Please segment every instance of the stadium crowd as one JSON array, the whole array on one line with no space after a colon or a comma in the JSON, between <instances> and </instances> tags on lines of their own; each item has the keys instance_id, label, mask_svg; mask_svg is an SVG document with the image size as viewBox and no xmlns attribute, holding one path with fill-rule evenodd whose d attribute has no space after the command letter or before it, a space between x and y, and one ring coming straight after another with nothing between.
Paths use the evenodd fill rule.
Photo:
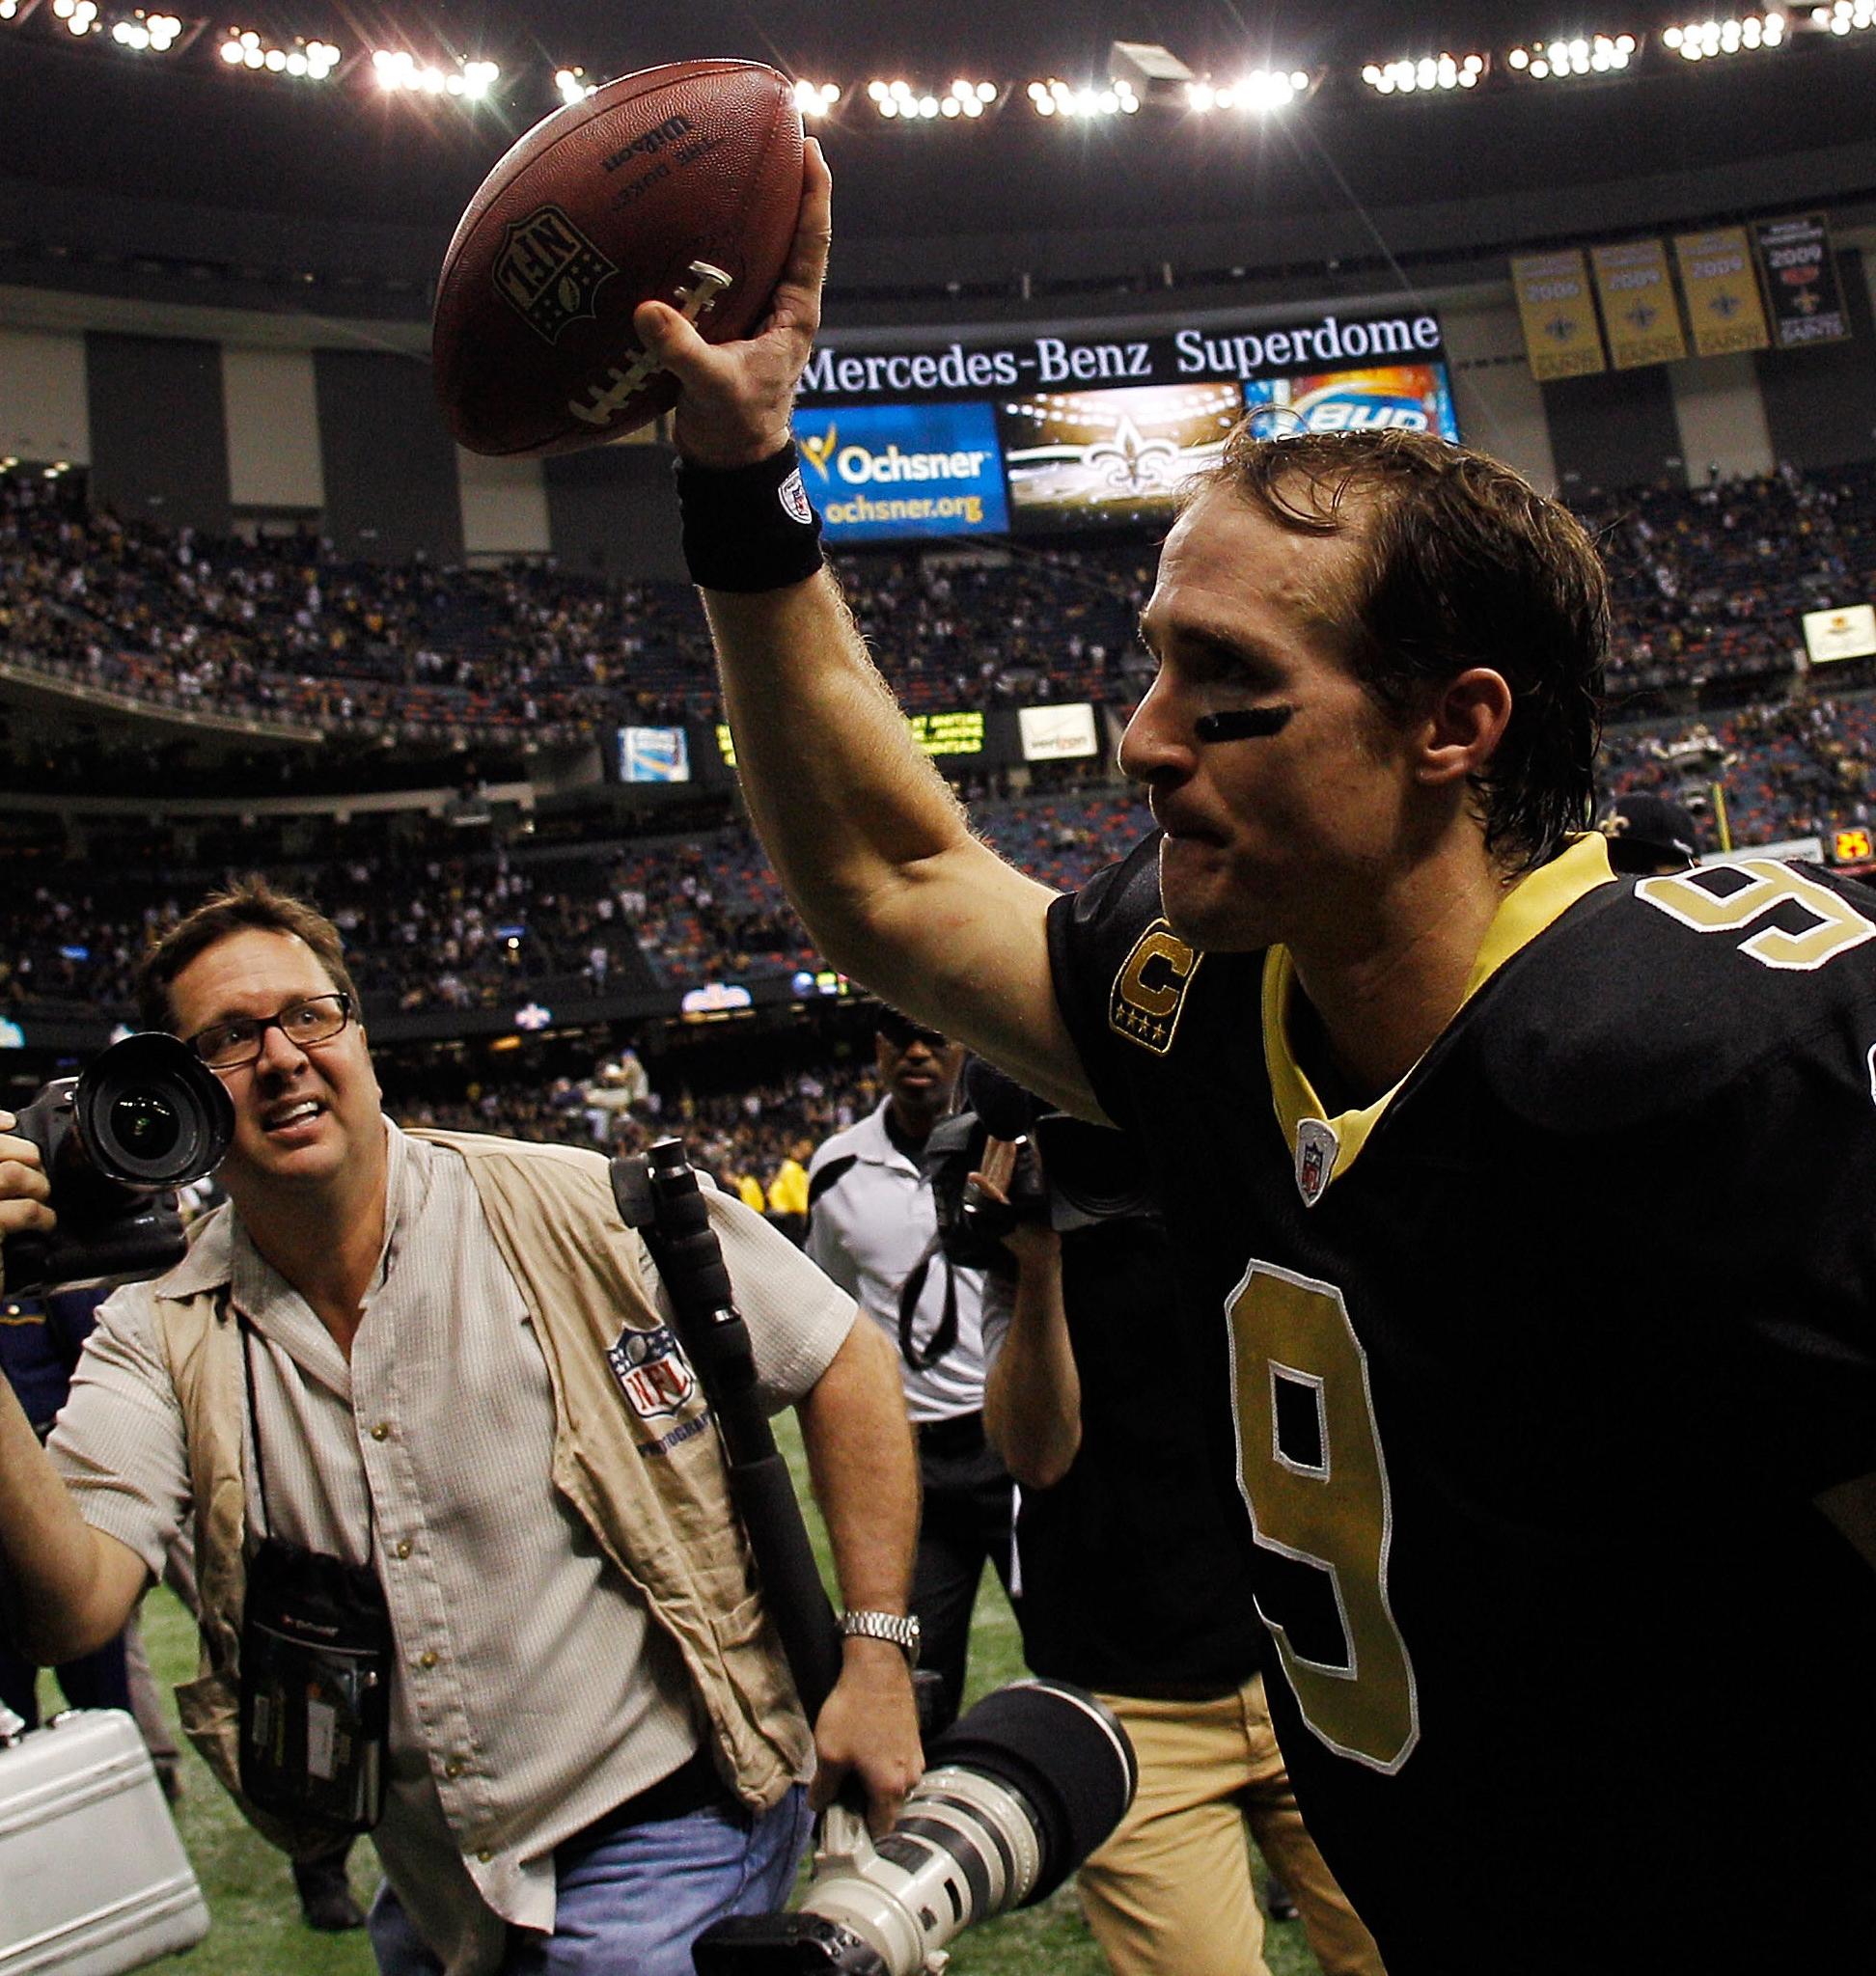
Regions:
<instances>
[{"instance_id":1,"label":"stadium crowd","mask_svg":"<svg viewBox=\"0 0 1876 1976\"><path fill-rule=\"evenodd\" d=\"M535 563L489 570L345 562L312 533L221 540L87 508L77 480L0 475L0 659L14 666L159 705L273 721L364 743L442 738L473 744L578 741L620 722L718 718L713 664L694 591L674 582L601 582ZM1802 612L1862 598L1876 576L1876 465L1849 465L1810 478L1789 471L1690 489L1662 486L1582 497L1578 505L1610 560L1618 618L1611 690L1633 712L1737 703L1796 670ZM1072 546L853 552L837 559L857 617L907 708L1007 705L1067 698L1128 705L1143 675L1132 626L1152 579L1150 551L1132 540Z\"/></svg>"},{"instance_id":2,"label":"stadium crowd","mask_svg":"<svg viewBox=\"0 0 1876 1976\"><path fill-rule=\"evenodd\" d=\"M87 509L75 480L0 474L0 660L176 706L192 703L370 737L575 739L613 720L715 716L713 674L694 592L676 585L598 583L533 564L488 571L341 563L312 535L222 542ZM1871 660L1836 667L1823 698L1802 669L1800 613L1863 597L1876 580L1876 465L1586 498L1579 504L1609 557L1618 631L1601 780L1607 796L1642 789L1674 797L1700 815L1707 849L1723 845L1716 783L1732 844L1768 842L1870 824L1876 721ZM380 1010L476 1009L543 995L585 1001L813 967L817 960L746 825L560 848L420 842L415 849L359 848L337 825L312 833L317 847L264 862L333 912L360 958L362 990ZM847 558L842 570L857 617L908 706L993 705L1073 695L1126 707L1144 672L1131 623L1150 579L1150 556L1136 542L1038 550L876 553ZM257 852L207 828L139 856L33 869L0 893L0 1005L125 1006L136 955L204 890ZM1148 828L1145 807L1125 790L1069 783L1011 798L989 777L964 790L989 840L1044 882L1067 888ZM21 786L70 772L21 742L12 749ZM163 773L162 744L151 743L146 767Z\"/></svg>"},{"instance_id":3,"label":"stadium crowd","mask_svg":"<svg viewBox=\"0 0 1876 1976\"><path fill-rule=\"evenodd\" d=\"M721 975L758 976L818 964L753 834L739 824L701 836L649 837L526 855L496 846L474 856L440 846L411 857L340 855L315 864L273 863L270 875L318 901L344 930L369 1004L401 1011L499 1006L535 994L595 1001L632 989L687 985ZM185 873L161 861L147 867L87 865L82 876L0 889L0 1006L51 1002L125 1009L138 956L225 874L207 865ZM1145 810L1129 791L1109 790L979 805L974 813L988 836L1045 882L1066 889L1150 827Z\"/></svg>"}]
</instances>

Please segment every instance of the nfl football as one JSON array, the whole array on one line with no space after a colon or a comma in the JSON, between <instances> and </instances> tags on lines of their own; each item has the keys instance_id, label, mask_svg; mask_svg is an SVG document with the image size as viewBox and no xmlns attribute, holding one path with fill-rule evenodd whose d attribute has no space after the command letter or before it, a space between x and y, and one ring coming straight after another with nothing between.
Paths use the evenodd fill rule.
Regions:
<instances>
[{"instance_id":1,"label":"nfl football","mask_svg":"<svg viewBox=\"0 0 1876 1976\"><path fill-rule=\"evenodd\" d=\"M710 60L669 65L621 77L548 117L518 140L490 171L455 229L439 278L431 333L435 389L454 435L469 451L495 455L552 453L610 442L675 404L677 386L646 356L631 328L635 308L653 298L684 311L712 343L742 338L758 326L789 256L803 186L803 131L790 80L756 62Z\"/></svg>"}]
</instances>

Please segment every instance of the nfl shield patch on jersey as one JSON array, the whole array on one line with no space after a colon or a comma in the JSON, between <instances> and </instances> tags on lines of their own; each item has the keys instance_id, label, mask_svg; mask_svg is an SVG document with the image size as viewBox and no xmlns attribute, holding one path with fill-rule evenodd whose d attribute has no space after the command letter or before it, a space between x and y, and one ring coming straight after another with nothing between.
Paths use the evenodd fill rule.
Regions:
<instances>
[{"instance_id":1,"label":"nfl shield patch on jersey","mask_svg":"<svg viewBox=\"0 0 1876 1976\"><path fill-rule=\"evenodd\" d=\"M1333 1127L1323 1120L1308 1117L1299 1121L1296 1134L1295 1170L1298 1189L1305 1205L1311 1208L1319 1200L1333 1175L1340 1142Z\"/></svg>"},{"instance_id":2,"label":"nfl shield patch on jersey","mask_svg":"<svg viewBox=\"0 0 1876 1976\"><path fill-rule=\"evenodd\" d=\"M626 1328L607 1353L607 1360L630 1407L641 1419L649 1422L673 1416L682 1410L697 1392L697 1382L669 1325L647 1331Z\"/></svg>"}]
</instances>

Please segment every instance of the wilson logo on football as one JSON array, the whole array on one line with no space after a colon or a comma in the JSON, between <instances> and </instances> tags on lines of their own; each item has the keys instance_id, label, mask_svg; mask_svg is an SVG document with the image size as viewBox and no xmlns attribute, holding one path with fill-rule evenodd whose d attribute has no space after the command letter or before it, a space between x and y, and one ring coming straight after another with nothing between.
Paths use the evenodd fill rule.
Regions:
<instances>
[{"instance_id":1,"label":"wilson logo on football","mask_svg":"<svg viewBox=\"0 0 1876 1976\"><path fill-rule=\"evenodd\" d=\"M1117 975L1110 995L1109 1021L1113 1030L1154 1054L1165 1055L1172 1049L1183 1002L1202 956L1172 932L1167 922L1160 919L1142 935Z\"/></svg>"},{"instance_id":2,"label":"wilson logo on football","mask_svg":"<svg viewBox=\"0 0 1876 1976\"><path fill-rule=\"evenodd\" d=\"M553 343L571 321L596 316L595 297L603 283L619 271L613 262L578 231L560 208L546 205L510 226L490 274L496 289L544 341Z\"/></svg>"}]
</instances>

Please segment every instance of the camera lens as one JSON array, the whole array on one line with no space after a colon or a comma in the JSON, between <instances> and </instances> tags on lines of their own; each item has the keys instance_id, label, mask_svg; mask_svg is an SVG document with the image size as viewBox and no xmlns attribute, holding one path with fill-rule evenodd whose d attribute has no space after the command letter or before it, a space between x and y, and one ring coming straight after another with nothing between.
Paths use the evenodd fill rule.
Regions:
<instances>
[{"instance_id":1,"label":"camera lens","mask_svg":"<svg viewBox=\"0 0 1876 1976\"><path fill-rule=\"evenodd\" d=\"M164 1034L148 1032L128 1036L102 1053L78 1081L73 1099L75 1126L89 1164L101 1178L134 1189L166 1189L181 1186L210 1171L226 1150L234 1127L232 1105L219 1080L179 1040Z\"/></svg>"},{"instance_id":2,"label":"camera lens","mask_svg":"<svg viewBox=\"0 0 1876 1976\"><path fill-rule=\"evenodd\" d=\"M180 1133L180 1124L173 1106L158 1092L149 1089L131 1089L116 1096L110 1110L110 1128L115 1140L140 1161L160 1162L174 1150Z\"/></svg>"}]
</instances>

